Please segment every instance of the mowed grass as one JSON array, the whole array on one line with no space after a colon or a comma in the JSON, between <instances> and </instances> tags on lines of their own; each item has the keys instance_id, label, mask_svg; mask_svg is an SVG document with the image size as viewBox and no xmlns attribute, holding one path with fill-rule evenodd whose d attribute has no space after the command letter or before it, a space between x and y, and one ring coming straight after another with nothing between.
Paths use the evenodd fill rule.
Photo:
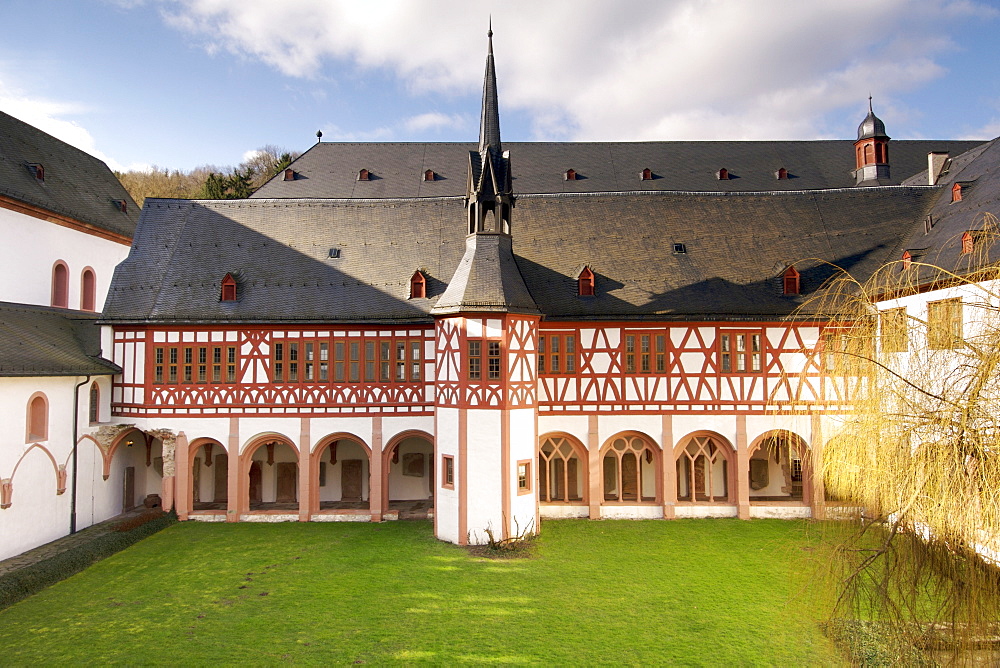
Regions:
<instances>
[{"instance_id":1,"label":"mowed grass","mask_svg":"<svg viewBox=\"0 0 1000 668\"><path fill-rule=\"evenodd\" d=\"M180 523L0 613L0 665L131 664L418 663L754 665L832 665L844 662L815 623L826 611L809 588L815 566L808 558L819 537L807 523L775 520L546 521L531 559L492 560L475 557L462 548L434 540L430 522L242 524Z\"/></svg>"}]
</instances>

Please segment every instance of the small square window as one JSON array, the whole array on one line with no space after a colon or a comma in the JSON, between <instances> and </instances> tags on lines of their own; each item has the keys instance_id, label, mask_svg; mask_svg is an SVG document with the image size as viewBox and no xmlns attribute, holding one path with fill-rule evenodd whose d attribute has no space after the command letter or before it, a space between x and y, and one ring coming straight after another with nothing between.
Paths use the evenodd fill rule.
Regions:
<instances>
[{"instance_id":1,"label":"small square window","mask_svg":"<svg viewBox=\"0 0 1000 668\"><path fill-rule=\"evenodd\" d=\"M672 250L673 254L686 254L686 245L683 243L673 243Z\"/></svg>"},{"instance_id":2,"label":"small square window","mask_svg":"<svg viewBox=\"0 0 1000 668\"><path fill-rule=\"evenodd\" d=\"M517 490L518 495L528 494L532 491L531 480L531 460L519 460L517 463Z\"/></svg>"},{"instance_id":3,"label":"small square window","mask_svg":"<svg viewBox=\"0 0 1000 668\"><path fill-rule=\"evenodd\" d=\"M454 457L449 455L442 455L442 474L441 478L442 482L442 487L448 489L454 489Z\"/></svg>"}]
</instances>

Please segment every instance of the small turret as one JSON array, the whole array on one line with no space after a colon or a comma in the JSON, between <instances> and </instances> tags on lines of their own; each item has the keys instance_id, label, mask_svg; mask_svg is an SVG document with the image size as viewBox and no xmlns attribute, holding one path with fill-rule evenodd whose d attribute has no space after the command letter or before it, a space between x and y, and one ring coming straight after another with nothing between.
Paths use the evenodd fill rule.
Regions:
<instances>
[{"instance_id":1,"label":"small turret","mask_svg":"<svg viewBox=\"0 0 1000 668\"><path fill-rule=\"evenodd\" d=\"M888 143L890 138L886 133L884 122L873 113L871 96L869 96L869 112L858 128L858 135L855 143L856 163L856 185L884 185L890 182L890 172L888 156Z\"/></svg>"}]
</instances>

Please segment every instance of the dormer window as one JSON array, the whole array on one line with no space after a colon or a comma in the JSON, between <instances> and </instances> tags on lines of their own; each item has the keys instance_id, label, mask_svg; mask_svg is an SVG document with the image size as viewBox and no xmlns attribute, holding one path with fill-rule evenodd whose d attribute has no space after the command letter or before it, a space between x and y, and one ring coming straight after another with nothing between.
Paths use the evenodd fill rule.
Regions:
<instances>
[{"instance_id":1,"label":"dormer window","mask_svg":"<svg viewBox=\"0 0 1000 668\"><path fill-rule=\"evenodd\" d=\"M112 202L118 210L123 213L127 213L127 201L123 199L117 199Z\"/></svg>"},{"instance_id":2,"label":"dormer window","mask_svg":"<svg viewBox=\"0 0 1000 668\"><path fill-rule=\"evenodd\" d=\"M650 168L644 168L640 174L640 180L644 181L653 180L653 174Z\"/></svg>"},{"instance_id":3,"label":"dormer window","mask_svg":"<svg viewBox=\"0 0 1000 668\"><path fill-rule=\"evenodd\" d=\"M361 169L358 174L358 181L370 181L370 171L367 169Z\"/></svg>"},{"instance_id":4,"label":"dormer window","mask_svg":"<svg viewBox=\"0 0 1000 668\"><path fill-rule=\"evenodd\" d=\"M221 290L220 301L227 302L237 301L237 282L231 273L227 273L223 279L221 285Z\"/></svg>"},{"instance_id":5,"label":"dormer window","mask_svg":"<svg viewBox=\"0 0 1000 668\"><path fill-rule=\"evenodd\" d=\"M783 274L783 295L796 295L800 294L800 274L794 266L789 266Z\"/></svg>"},{"instance_id":6,"label":"dormer window","mask_svg":"<svg viewBox=\"0 0 1000 668\"><path fill-rule=\"evenodd\" d=\"M720 180L729 180L730 176L728 170L725 168L720 168L716 174L719 181Z\"/></svg>"},{"instance_id":7,"label":"dormer window","mask_svg":"<svg viewBox=\"0 0 1000 668\"><path fill-rule=\"evenodd\" d=\"M961 239L962 247L962 254L969 254L973 252L974 248L974 237L972 233L968 231L965 231Z\"/></svg>"},{"instance_id":8,"label":"dormer window","mask_svg":"<svg viewBox=\"0 0 1000 668\"><path fill-rule=\"evenodd\" d=\"M45 176L45 171L43 165L39 163L32 163L27 166L34 176L39 182L44 182Z\"/></svg>"},{"instance_id":9,"label":"dormer window","mask_svg":"<svg viewBox=\"0 0 1000 668\"><path fill-rule=\"evenodd\" d=\"M788 173L786 169L782 167L778 169L775 173L775 178L778 180L788 180Z\"/></svg>"},{"instance_id":10,"label":"dormer window","mask_svg":"<svg viewBox=\"0 0 1000 668\"><path fill-rule=\"evenodd\" d=\"M595 295L595 275L589 268L585 266L578 275L577 282L578 296L585 297L591 297Z\"/></svg>"},{"instance_id":11,"label":"dormer window","mask_svg":"<svg viewBox=\"0 0 1000 668\"><path fill-rule=\"evenodd\" d=\"M903 252L901 260L902 260L902 269L906 270L910 268L912 264L912 255L909 250Z\"/></svg>"},{"instance_id":12,"label":"dormer window","mask_svg":"<svg viewBox=\"0 0 1000 668\"><path fill-rule=\"evenodd\" d=\"M415 271L410 280L410 299L419 299L426 298L426 278L420 270Z\"/></svg>"},{"instance_id":13,"label":"dormer window","mask_svg":"<svg viewBox=\"0 0 1000 668\"><path fill-rule=\"evenodd\" d=\"M283 181L291 181L295 180L296 172L292 168L288 168L284 170L284 174Z\"/></svg>"},{"instance_id":14,"label":"dormer window","mask_svg":"<svg viewBox=\"0 0 1000 668\"><path fill-rule=\"evenodd\" d=\"M424 182L432 182L436 180L436 173L432 170L429 169L424 172L423 177Z\"/></svg>"},{"instance_id":15,"label":"dormer window","mask_svg":"<svg viewBox=\"0 0 1000 668\"><path fill-rule=\"evenodd\" d=\"M577 180L577 174L575 170L571 168L567 170L564 174L564 180L569 181L573 181Z\"/></svg>"},{"instance_id":16,"label":"dormer window","mask_svg":"<svg viewBox=\"0 0 1000 668\"><path fill-rule=\"evenodd\" d=\"M955 183L952 187L952 202L957 202L962 200L962 183Z\"/></svg>"}]
</instances>

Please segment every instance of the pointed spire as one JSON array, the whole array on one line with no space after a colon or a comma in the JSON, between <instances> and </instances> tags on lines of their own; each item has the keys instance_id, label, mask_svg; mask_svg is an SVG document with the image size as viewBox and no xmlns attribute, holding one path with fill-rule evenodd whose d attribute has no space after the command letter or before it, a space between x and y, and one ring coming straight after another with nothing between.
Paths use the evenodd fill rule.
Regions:
<instances>
[{"instance_id":1,"label":"pointed spire","mask_svg":"<svg viewBox=\"0 0 1000 668\"><path fill-rule=\"evenodd\" d=\"M479 150L482 152L491 147L499 155L502 151L501 146L499 122L498 99L492 39L493 35L490 18L490 28L488 32L488 54L484 82L481 117Z\"/></svg>"}]
</instances>

